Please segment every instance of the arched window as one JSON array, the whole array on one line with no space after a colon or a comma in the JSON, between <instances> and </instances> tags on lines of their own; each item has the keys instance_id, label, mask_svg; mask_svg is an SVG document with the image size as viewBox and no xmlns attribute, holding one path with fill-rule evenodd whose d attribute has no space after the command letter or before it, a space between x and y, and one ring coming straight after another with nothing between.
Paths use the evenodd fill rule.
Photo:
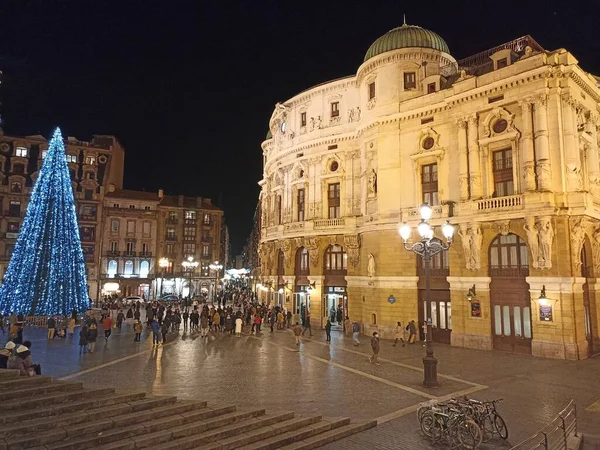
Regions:
<instances>
[{"instance_id":1,"label":"arched window","mask_svg":"<svg viewBox=\"0 0 600 450\"><path fill-rule=\"evenodd\" d=\"M304 247L300 247L296 252L295 275L298 276L309 276L309 257L308 250Z\"/></svg>"},{"instance_id":2,"label":"arched window","mask_svg":"<svg viewBox=\"0 0 600 450\"><path fill-rule=\"evenodd\" d=\"M342 246L336 245L330 245L326 250L324 256L324 269L326 273L335 274L343 274L344 276L347 269L347 255Z\"/></svg>"},{"instance_id":3,"label":"arched window","mask_svg":"<svg viewBox=\"0 0 600 450\"><path fill-rule=\"evenodd\" d=\"M133 261L129 260L127 260L126 262L125 260L124 271L124 275L132 275L133 273Z\"/></svg>"},{"instance_id":4,"label":"arched window","mask_svg":"<svg viewBox=\"0 0 600 450\"><path fill-rule=\"evenodd\" d=\"M11 192L16 193L21 193L22 191L22 184L19 182L13 182L11 185Z\"/></svg>"},{"instance_id":5,"label":"arched window","mask_svg":"<svg viewBox=\"0 0 600 450\"><path fill-rule=\"evenodd\" d=\"M140 278L145 278L148 276L149 270L149 262L147 261L142 261L140 264Z\"/></svg>"},{"instance_id":6,"label":"arched window","mask_svg":"<svg viewBox=\"0 0 600 450\"><path fill-rule=\"evenodd\" d=\"M114 278L116 274L118 269L118 265L116 260L110 260L108 263L108 277L110 278Z\"/></svg>"},{"instance_id":7,"label":"arched window","mask_svg":"<svg viewBox=\"0 0 600 450\"><path fill-rule=\"evenodd\" d=\"M280 250L279 249L278 254L277 274L277 275L282 276L284 275L284 263L285 259L284 258L284 254L282 250Z\"/></svg>"},{"instance_id":8,"label":"arched window","mask_svg":"<svg viewBox=\"0 0 600 450\"><path fill-rule=\"evenodd\" d=\"M490 276L509 277L524 277L528 276L528 247L524 240L514 234L510 233L506 235L498 235L490 245L490 258L489 262Z\"/></svg>"}]
</instances>

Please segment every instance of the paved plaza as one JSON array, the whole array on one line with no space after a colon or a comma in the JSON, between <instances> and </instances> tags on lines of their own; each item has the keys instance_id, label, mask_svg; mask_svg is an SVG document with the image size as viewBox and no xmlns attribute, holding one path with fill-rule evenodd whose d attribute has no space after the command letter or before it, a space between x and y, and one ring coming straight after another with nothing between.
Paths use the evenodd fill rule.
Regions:
<instances>
[{"instance_id":1,"label":"paved plaza","mask_svg":"<svg viewBox=\"0 0 600 450\"><path fill-rule=\"evenodd\" d=\"M363 336L360 347L353 347L351 339L334 332L331 344L327 344L320 330L311 338L306 337L298 350L291 331L263 332L258 338L247 334L240 337L212 333L206 343L195 333L170 334L167 345L151 346L151 335L144 331L142 343L133 343L133 331L124 325L122 331L114 330L107 344L101 336L94 354L79 354L78 337L47 342L45 329L25 329L25 338L33 342L32 351L35 362L41 363L44 374L58 378L83 381L88 387L113 386L120 390L176 395L182 399L204 400L213 403L266 408L271 411L292 410L298 413L318 413L331 416L347 416L356 419L378 419L379 427L325 447L329 449L356 449L429 448L429 443L420 436L414 411L420 402L465 394L480 399L504 398L499 408L507 423L510 435L508 443L496 442L486 448L508 448L534 433L557 414L573 398L577 404L580 430L596 433L600 430L600 358L577 361L552 360L497 352L472 350L436 345L441 386L436 389L425 389L422 385L422 344L393 347L390 341L382 341L379 366L369 364L369 339Z\"/></svg>"}]
</instances>

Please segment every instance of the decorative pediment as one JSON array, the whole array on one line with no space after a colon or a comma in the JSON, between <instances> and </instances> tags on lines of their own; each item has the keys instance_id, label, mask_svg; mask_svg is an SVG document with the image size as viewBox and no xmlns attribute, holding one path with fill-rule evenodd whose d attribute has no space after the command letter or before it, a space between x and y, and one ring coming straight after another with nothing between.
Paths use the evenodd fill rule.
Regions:
<instances>
[{"instance_id":1,"label":"decorative pediment","mask_svg":"<svg viewBox=\"0 0 600 450\"><path fill-rule=\"evenodd\" d=\"M344 173L344 159L341 155L337 154L333 154L328 157L325 161L325 167L323 167L322 173L329 176L336 175L340 175Z\"/></svg>"},{"instance_id":2,"label":"decorative pediment","mask_svg":"<svg viewBox=\"0 0 600 450\"><path fill-rule=\"evenodd\" d=\"M270 119L269 124L269 128L274 136L281 128L282 123L286 122L288 114L289 108L281 103L277 103Z\"/></svg>"},{"instance_id":3,"label":"decorative pediment","mask_svg":"<svg viewBox=\"0 0 600 450\"><path fill-rule=\"evenodd\" d=\"M483 128L483 137L487 138L501 135L520 134L519 130L514 125L514 119L515 115L501 107L496 107L490 112L482 122Z\"/></svg>"},{"instance_id":4,"label":"decorative pediment","mask_svg":"<svg viewBox=\"0 0 600 450\"><path fill-rule=\"evenodd\" d=\"M308 176L308 170L306 166L303 162L296 162L292 170L292 177L293 181L303 181L307 180Z\"/></svg>"},{"instance_id":5,"label":"decorative pediment","mask_svg":"<svg viewBox=\"0 0 600 450\"><path fill-rule=\"evenodd\" d=\"M436 156L440 159L443 159L445 153L445 149L439 145L440 135L432 128L427 128L422 130L417 139L417 152L410 156L414 160L426 156Z\"/></svg>"}]
</instances>

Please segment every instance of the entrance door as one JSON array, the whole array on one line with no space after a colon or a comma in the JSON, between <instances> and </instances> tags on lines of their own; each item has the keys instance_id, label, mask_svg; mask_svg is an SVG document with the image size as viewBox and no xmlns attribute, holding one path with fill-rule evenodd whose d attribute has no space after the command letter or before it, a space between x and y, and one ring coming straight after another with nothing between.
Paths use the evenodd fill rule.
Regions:
<instances>
[{"instance_id":1,"label":"entrance door","mask_svg":"<svg viewBox=\"0 0 600 450\"><path fill-rule=\"evenodd\" d=\"M531 311L529 297L517 292L510 293L506 292L496 292L492 291L492 324L494 348L500 350L523 354L531 354L532 329L531 328Z\"/></svg>"},{"instance_id":2,"label":"entrance door","mask_svg":"<svg viewBox=\"0 0 600 450\"><path fill-rule=\"evenodd\" d=\"M437 343L447 344L451 344L452 316L450 294L450 290L431 290L430 294L432 302L432 340ZM427 307L425 296L425 290L420 290L421 306L419 313L419 319L421 339L424 339L424 330L422 326L425 322Z\"/></svg>"},{"instance_id":3,"label":"entrance door","mask_svg":"<svg viewBox=\"0 0 600 450\"><path fill-rule=\"evenodd\" d=\"M347 296L345 293L345 287L328 287L328 293L323 295L322 319L323 327L326 323L327 319L331 320L333 330L343 331L343 326L344 320L348 312L348 305Z\"/></svg>"},{"instance_id":4,"label":"entrance door","mask_svg":"<svg viewBox=\"0 0 600 450\"><path fill-rule=\"evenodd\" d=\"M588 345L588 356L592 356L594 353L594 344L592 332L591 322L590 303L590 298L589 285L587 281L583 284L583 291L585 328L586 338Z\"/></svg>"}]
</instances>

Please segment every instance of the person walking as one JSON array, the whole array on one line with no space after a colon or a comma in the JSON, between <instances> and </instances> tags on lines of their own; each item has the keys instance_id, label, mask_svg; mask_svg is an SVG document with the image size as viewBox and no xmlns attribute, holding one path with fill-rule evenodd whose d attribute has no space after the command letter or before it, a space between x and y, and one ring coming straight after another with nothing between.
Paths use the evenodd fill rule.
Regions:
<instances>
[{"instance_id":1,"label":"person walking","mask_svg":"<svg viewBox=\"0 0 600 450\"><path fill-rule=\"evenodd\" d=\"M112 332L112 321L109 315L107 315L102 322L102 323L104 330L105 337L105 341L109 341L108 340Z\"/></svg>"},{"instance_id":2,"label":"person walking","mask_svg":"<svg viewBox=\"0 0 600 450\"><path fill-rule=\"evenodd\" d=\"M307 313L305 317L304 328L302 331L302 336L304 336L304 334L308 329L309 333L309 337L313 337L312 332L311 326L310 313Z\"/></svg>"},{"instance_id":3,"label":"person walking","mask_svg":"<svg viewBox=\"0 0 600 450\"><path fill-rule=\"evenodd\" d=\"M203 313L200 319L201 334L201 338L207 338L208 340L209 324L209 320L207 316Z\"/></svg>"},{"instance_id":4,"label":"person walking","mask_svg":"<svg viewBox=\"0 0 600 450\"><path fill-rule=\"evenodd\" d=\"M284 321L284 313L280 310L277 314L277 328L278 330L282 330L283 329Z\"/></svg>"},{"instance_id":5,"label":"person walking","mask_svg":"<svg viewBox=\"0 0 600 450\"><path fill-rule=\"evenodd\" d=\"M153 345L158 345L159 343L159 336L160 326L157 319L153 319L150 325L153 335Z\"/></svg>"},{"instance_id":6,"label":"person walking","mask_svg":"<svg viewBox=\"0 0 600 450\"><path fill-rule=\"evenodd\" d=\"M76 320L72 317L70 317L67 322L67 334L71 337L73 337L76 323Z\"/></svg>"},{"instance_id":7,"label":"person walking","mask_svg":"<svg viewBox=\"0 0 600 450\"><path fill-rule=\"evenodd\" d=\"M270 314L269 318L270 328L270 333L273 333L276 320L276 315L274 311L271 311Z\"/></svg>"},{"instance_id":8,"label":"person walking","mask_svg":"<svg viewBox=\"0 0 600 450\"><path fill-rule=\"evenodd\" d=\"M330 319L329 317L325 326L326 336L326 342L331 342L331 332L332 324Z\"/></svg>"},{"instance_id":9,"label":"person walking","mask_svg":"<svg viewBox=\"0 0 600 450\"><path fill-rule=\"evenodd\" d=\"M235 333L237 338L241 337L243 322L243 318L242 320L241 316L238 316L235 321Z\"/></svg>"},{"instance_id":10,"label":"person walking","mask_svg":"<svg viewBox=\"0 0 600 450\"><path fill-rule=\"evenodd\" d=\"M186 307L182 315L183 324L184 328L184 332L186 332L188 328L189 313L187 309Z\"/></svg>"},{"instance_id":11,"label":"person walking","mask_svg":"<svg viewBox=\"0 0 600 450\"><path fill-rule=\"evenodd\" d=\"M84 353L86 352L86 348L88 344L87 336L88 332L88 327L85 321L82 325L79 335L79 339L80 353Z\"/></svg>"},{"instance_id":12,"label":"person walking","mask_svg":"<svg viewBox=\"0 0 600 450\"><path fill-rule=\"evenodd\" d=\"M128 327L132 325L133 321L133 310L131 306L130 306L127 311L126 316L126 323Z\"/></svg>"},{"instance_id":13,"label":"person walking","mask_svg":"<svg viewBox=\"0 0 600 450\"><path fill-rule=\"evenodd\" d=\"M290 326L292 319L292 312L288 310L286 314L286 317L287 327L289 330Z\"/></svg>"},{"instance_id":14,"label":"person walking","mask_svg":"<svg viewBox=\"0 0 600 450\"><path fill-rule=\"evenodd\" d=\"M134 342L141 342L141 335L143 328L142 323L138 320L136 320L133 325L133 329L135 334Z\"/></svg>"},{"instance_id":15,"label":"person walking","mask_svg":"<svg viewBox=\"0 0 600 450\"><path fill-rule=\"evenodd\" d=\"M357 346L360 344L359 337L360 329L360 325L356 320L352 325L352 338L354 342L353 346Z\"/></svg>"},{"instance_id":16,"label":"person walking","mask_svg":"<svg viewBox=\"0 0 600 450\"><path fill-rule=\"evenodd\" d=\"M95 324L91 324L87 332L88 350L91 353L93 353L95 348L98 335L98 332L97 327Z\"/></svg>"},{"instance_id":17,"label":"person walking","mask_svg":"<svg viewBox=\"0 0 600 450\"><path fill-rule=\"evenodd\" d=\"M48 332L47 336L48 340L53 340L56 330L56 321L54 317L50 316L48 319L47 324Z\"/></svg>"},{"instance_id":18,"label":"person walking","mask_svg":"<svg viewBox=\"0 0 600 450\"><path fill-rule=\"evenodd\" d=\"M301 341L302 328L299 323L300 322L296 322L295 326L293 328L293 332L295 336L296 345L299 346Z\"/></svg>"},{"instance_id":19,"label":"person walking","mask_svg":"<svg viewBox=\"0 0 600 450\"><path fill-rule=\"evenodd\" d=\"M125 314L124 316L122 309L121 311L120 309L117 315L117 327L120 331L121 330L122 324L125 318Z\"/></svg>"},{"instance_id":20,"label":"person walking","mask_svg":"<svg viewBox=\"0 0 600 450\"><path fill-rule=\"evenodd\" d=\"M169 331L170 323L168 319L165 319L162 324L161 326L162 342L163 346L167 342L166 340L167 334Z\"/></svg>"},{"instance_id":21,"label":"person walking","mask_svg":"<svg viewBox=\"0 0 600 450\"><path fill-rule=\"evenodd\" d=\"M408 343L411 344L415 343L416 338L416 334L417 330L416 325L414 320L411 320L409 324L407 325L406 329L409 333Z\"/></svg>"},{"instance_id":22,"label":"person walking","mask_svg":"<svg viewBox=\"0 0 600 450\"><path fill-rule=\"evenodd\" d=\"M403 336L403 335L405 331L403 327L402 326L400 321L398 321L397 324L395 332L395 341L393 345L395 347L399 339L401 342L403 347L405 346L405 342Z\"/></svg>"},{"instance_id":23,"label":"person walking","mask_svg":"<svg viewBox=\"0 0 600 450\"><path fill-rule=\"evenodd\" d=\"M379 365L378 359L378 355L380 350L379 337L377 332L373 332L373 336L371 339L371 343L372 355L373 356L369 357L369 362L373 364Z\"/></svg>"},{"instance_id":24,"label":"person walking","mask_svg":"<svg viewBox=\"0 0 600 450\"><path fill-rule=\"evenodd\" d=\"M260 332L262 320L261 316L257 313L254 317L254 327L256 335L258 335Z\"/></svg>"}]
</instances>

